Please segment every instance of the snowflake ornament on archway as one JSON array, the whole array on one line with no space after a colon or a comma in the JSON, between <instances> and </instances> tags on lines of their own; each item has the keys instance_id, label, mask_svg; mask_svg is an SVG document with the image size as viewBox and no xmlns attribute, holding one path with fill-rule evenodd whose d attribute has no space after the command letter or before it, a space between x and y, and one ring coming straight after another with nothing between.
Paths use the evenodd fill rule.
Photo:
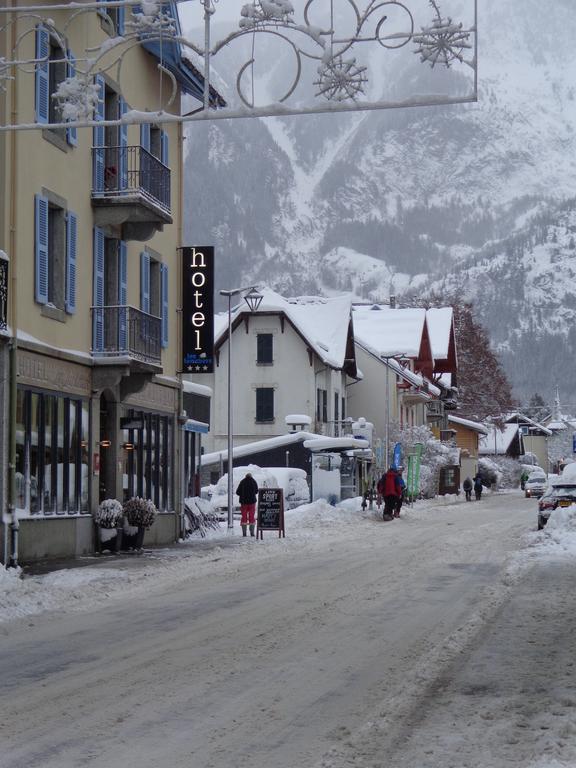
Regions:
<instances>
[{"instance_id":1,"label":"snowflake ornament on archway","mask_svg":"<svg viewBox=\"0 0 576 768\"><path fill-rule=\"evenodd\" d=\"M313 83L320 87L316 95L321 95L330 100L340 102L350 99L354 100L364 92L363 86L367 81L365 74L367 67L357 65L355 58L346 60L341 56L336 56L318 68L319 79Z\"/></svg>"},{"instance_id":2,"label":"snowflake ornament on archway","mask_svg":"<svg viewBox=\"0 0 576 768\"><path fill-rule=\"evenodd\" d=\"M464 52L472 48L470 41L470 32L463 29L462 23L455 24L450 17L442 18L439 8L435 0L429 0L436 13L436 17L430 26L422 28L421 33L413 37L414 42L419 46L416 53L420 55L421 61L430 63L432 68L439 63L449 67L453 61L464 62Z\"/></svg>"}]
</instances>

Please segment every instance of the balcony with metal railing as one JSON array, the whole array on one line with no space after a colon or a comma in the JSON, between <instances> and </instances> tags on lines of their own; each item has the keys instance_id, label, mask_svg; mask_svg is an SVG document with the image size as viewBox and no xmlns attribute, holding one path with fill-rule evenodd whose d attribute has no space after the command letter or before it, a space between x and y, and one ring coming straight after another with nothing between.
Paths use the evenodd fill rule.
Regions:
<instances>
[{"instance_id":1,"label":"balcony with metal railing","mask_svg":"<svg viewBox=\"0 0 576 768\"><path fill-rule=\"evenodd\" d=\"M151 315L131 306L113 306L91 307L93 332L92 353L95 361L110 363L116 361L133 362L135 368L160 372L161 368L161 318Z\"/></svg>"},{"instance_id":2,"label":"balcony with metal railing","mask_svg":"<svg viewBox=\"0 0 576 768\"><path fill-rule=\"evenodd\" d=\"M171 208L171 173L169 168L142 146L102 146L92 148L93 169L92 202L95 212L95 222L97 226L122 225L122 240L146 240L166 224L172 223Z\"/></svg>"}]
</instances>

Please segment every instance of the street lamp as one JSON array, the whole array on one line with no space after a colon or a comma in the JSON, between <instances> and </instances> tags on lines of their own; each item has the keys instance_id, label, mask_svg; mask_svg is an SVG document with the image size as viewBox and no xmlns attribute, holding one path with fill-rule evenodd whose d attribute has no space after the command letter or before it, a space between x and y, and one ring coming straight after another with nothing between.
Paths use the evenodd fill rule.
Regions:
<instances>
[{"instance_id":1,"label":"street lamp","mask_svg":"<svg viewBox=\"0 0 576 768\"><path fill-rule=\"evenodd\" d=\"M228 530L233 529L233 423L232 400L232 318L231 305L233 296L244 294L244 298L251 312L256 312L264 297L257 290L255 286L246 287L219 291L220 295L228 297L228 373L227 392L227 441L228 475L227 491L228 503Z\"/></svg>"}]
</instances>

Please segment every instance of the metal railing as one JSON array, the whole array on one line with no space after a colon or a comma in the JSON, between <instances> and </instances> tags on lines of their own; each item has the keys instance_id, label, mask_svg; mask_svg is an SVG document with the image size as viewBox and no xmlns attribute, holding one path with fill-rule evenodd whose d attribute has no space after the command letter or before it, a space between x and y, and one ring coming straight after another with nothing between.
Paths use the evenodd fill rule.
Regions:
<instances>
[{"instance_id":1,"label":"metal railing","mask_svg":"<svg viewBox=\"0 0 576 768\"><path fill-rule=\"evenodd\" d=\"M92 307L93 338L92 351L94 356L103 357L114 357L127 356L145 362L156 364L161 364L161 318L151 315L131 306L119 306Z\"/></svg>"},{"instance_id":2,"label":"metal railing","mask_svg":"<svg viewBox=\"0 0 576 768\"><path fill-rule=\"evenodd\" d=\"M92 195L97 198L120 197L139 194L168 213L171 207L170 190L170 169L157 158L141 146L103 146L93 148L93 186Z\"/></svg>"}]
</instances>

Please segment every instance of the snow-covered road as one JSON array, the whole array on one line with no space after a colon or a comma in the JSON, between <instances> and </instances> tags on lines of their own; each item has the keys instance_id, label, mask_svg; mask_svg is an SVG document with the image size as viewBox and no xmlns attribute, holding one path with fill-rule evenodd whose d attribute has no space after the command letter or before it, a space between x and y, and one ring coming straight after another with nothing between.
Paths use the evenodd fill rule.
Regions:
<instances>
[{"instance_id":1,"label":"snow-covered road","mask_svg":"<svg viewBox=\"0 0 576 768\"><path fill-rule=\"evenodd\" d=\"M96 592L77 591L58 613L32 614L1 625L0 679L3 687L0 766L58 768L117 766L211 768L381 767L472 768L573 766L574 674L570 656L574 626L573 549L545 543L543 534L535 534L535 502L514 494L488 496L479 503L420 504L391 523L316 504L289 516L286 541L268 534L263 542L242 540L158 554L158 562L122 569L103 599L101 582ZM572 589L555 589L558 580Z\"/></svg>"}]
</instances>

